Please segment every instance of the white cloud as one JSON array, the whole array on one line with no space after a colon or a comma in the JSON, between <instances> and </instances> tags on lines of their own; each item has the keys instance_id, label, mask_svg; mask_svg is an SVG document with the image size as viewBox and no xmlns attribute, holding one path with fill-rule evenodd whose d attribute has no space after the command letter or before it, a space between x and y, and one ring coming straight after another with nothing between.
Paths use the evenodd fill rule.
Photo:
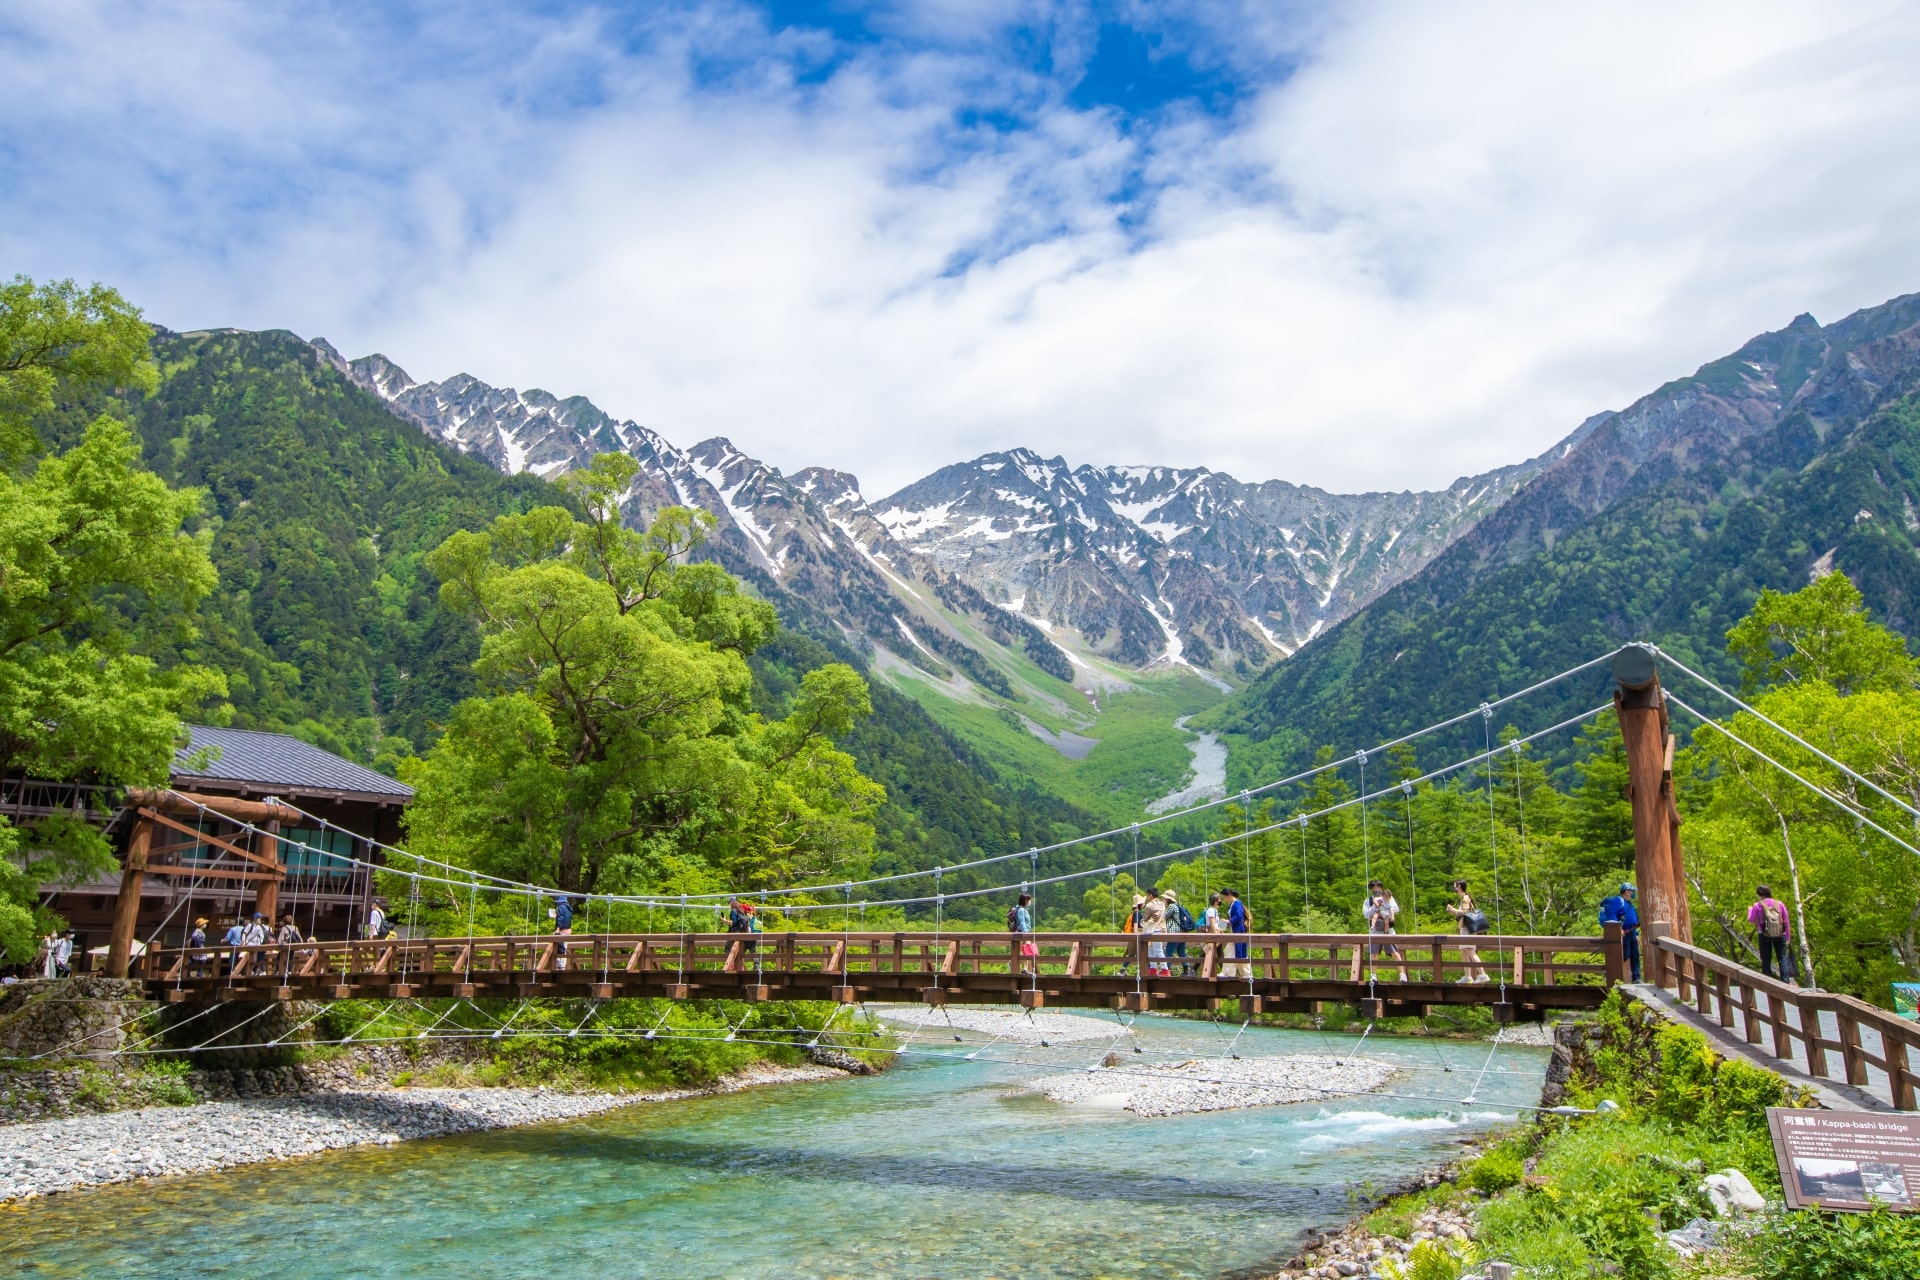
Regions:
<instances>
[{"instance_id":1,"label":"white cloud","mask_svg":"<svg viewBox=\"0 0 1920 1280\"><path fill-rule=\"evenodd\" d=\"M1060 82L1006 59L1007 44L952 5L924 6L897 19L914 38L835 51L819 34L767 32L756 15L733 7L652 17L638 30L599 16L552 24L421 19L402 33L335 13L289 29L251 9L201 8L187 23L102 5L0 40L0 86L30 61L39 80L0 89L0 110L35 122L34 180L0 195L0 251L23 271L111 279L171 325L239 324L324 333L350 354L380 348L421 378L467 371L491 382L585 394L684 443L716 433L788 470L815 463L856 472L875 496L954 459L1018 443L1078 461L1194 464L1345 488L1431 486L1539 451L1594 410L1621 404L1805 309L1826 319L1920 286L1920 178L1900 149L1920 118L1920 17L1899 6L1446 6L1374 5L1265 37L1272 61L1305 58L1294 75L1252 92L1230 122L1171 110L1142 119L1068 106ZM955 124L959 102L1022 120L1012 130ZM794 78L837 53L819 84Z\"/></svg>"}]
</instances>

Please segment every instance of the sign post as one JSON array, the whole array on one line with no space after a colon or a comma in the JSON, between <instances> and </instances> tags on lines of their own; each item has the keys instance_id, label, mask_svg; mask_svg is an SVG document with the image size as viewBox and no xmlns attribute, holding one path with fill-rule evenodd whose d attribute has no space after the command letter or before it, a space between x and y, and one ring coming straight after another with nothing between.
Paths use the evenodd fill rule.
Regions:
<instances>
[{"instance_id":1,"label":"sign post","mask_svg":"<svg viewBox=\"0 0 1920 1280\"><path fill-rule=\"evenodd\" d=\"M1881 1112L1836 1112L1810 1109L1768 1108L1767 1115L1788 1207L1866 1212L1877 1203L1898 1213L1920 1210L1920 1114Z\"/></svg>"}]
</instances>

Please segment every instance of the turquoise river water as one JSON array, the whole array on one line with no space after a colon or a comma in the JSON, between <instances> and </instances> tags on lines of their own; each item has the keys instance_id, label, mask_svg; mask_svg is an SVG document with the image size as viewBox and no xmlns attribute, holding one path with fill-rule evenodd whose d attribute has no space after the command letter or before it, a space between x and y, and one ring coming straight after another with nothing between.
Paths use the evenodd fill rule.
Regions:
<instances>
[{"instance_id":1,"label":"turquoise river water","mask_svg":"<svg viewBox=\"0 0 1920 1280\"><path fill-rule=\"evenodd\" d=\"M1302 1230L1349 1217L1356 1196L1445 1160L1461 1139L1498 1124L1537 1099L1546 1051L1462 1042L1371 1038L1364 1053L1404 1067L1382 1095L1163 1118L1053 1103L1017 1087L1039 1075L1085 1068L1109 1051L1107 1040L1040 1049L920 1032L904 1064L880 1077L795 1085L625 1109L580 1121L329 1154L291 1162L61 1196L0 1212L0 1272L17 1277L274 1277L540 1277L544 1280L672 1276L676 1280L1175 1277L1250 1276L1285 1261ZM1133 1062L1222 1054L1229 1035L1206 1023L1142 1018ZM1236 1046L1242 1055L1354 1052L1354 1037L1249 1029Z\"/></svg>"}]
</instances>

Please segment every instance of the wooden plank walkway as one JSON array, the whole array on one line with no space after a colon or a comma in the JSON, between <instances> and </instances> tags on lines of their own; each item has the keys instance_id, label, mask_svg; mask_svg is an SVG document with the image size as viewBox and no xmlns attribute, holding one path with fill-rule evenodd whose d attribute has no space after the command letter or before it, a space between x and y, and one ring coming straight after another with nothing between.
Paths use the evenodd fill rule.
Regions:
<instances>
[{"instance_id":1,"label":"wooden plank walkway","mask_svg":"<svg viewBox=\"0 0 1920 1280\"><path fill-rule=\"evenodd\" d=\"M1654 937L1646 950L1648 983L1638 998L1668 1018L1706 1032L1719 1050L1816 1088L1835 1109L1920 1110L1920 1025L1850 996L1793 986L1671 937Z\"/></svg>"},{"instance_id":2,"label":"wooden plank walkway","mask_svg":"<svg viewBox=\"0 0 1920 1280\"><path fill-rule=\"evenodd\" d=\"M1489 1006L1504 1020L1537 1020L1550 1010L1596 1007L1623 973L1617 926L1604 937L1459 935L1395 936L1401 959L1371 954L1380 937L1364 935L783 932L748 935L719 933L400 939L150 951L137 970L154 998L165 1001L468 997L519 998L549 997L863 1001L1118 1008L1136 1011L1235 1007L1244 1012L1313 1012L1324 1002L1356 1004L1366 1016L1416 1015L1448 1006ZM1161 945L1176 952L1162 960L1153 953ZM1485 981L1463 981L1471 968Z\"/></svg>"}]
</instances>

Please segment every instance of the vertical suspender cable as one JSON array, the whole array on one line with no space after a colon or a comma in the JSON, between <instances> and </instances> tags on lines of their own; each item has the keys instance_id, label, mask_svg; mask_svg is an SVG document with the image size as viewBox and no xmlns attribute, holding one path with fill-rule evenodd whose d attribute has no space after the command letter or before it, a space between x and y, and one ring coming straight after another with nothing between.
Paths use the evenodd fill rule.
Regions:
<instances>
[{"instance_id":1,"label":"vertical suspender cable","mask_svg":"<svg viewBox=\"0 0 1920 1280\"><path fill-rule=\"evenodd\" d=\"M1491 740L1491 722L1493 714L1490 704L1482 703L1480 709L1483 720L1483 731L1486 748L1487 795L1490 827L1490 847L1494 872L1496 933L1504 939L1504 933L1500 881L1500 866L1497 841L1497 818L1494 805L1494 764ZM1507 1003L1507 966L1504 945L1497 953L1500 957L1500 974L1501 1004Z\"/></svg>"}]
</instances>

